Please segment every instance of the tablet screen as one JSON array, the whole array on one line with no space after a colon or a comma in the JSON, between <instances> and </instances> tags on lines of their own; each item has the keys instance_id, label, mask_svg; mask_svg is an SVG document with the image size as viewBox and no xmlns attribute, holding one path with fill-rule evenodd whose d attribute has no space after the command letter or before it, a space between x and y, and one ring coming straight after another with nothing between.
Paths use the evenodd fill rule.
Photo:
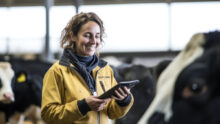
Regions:
<instances>
[{"instance_id":1,"label":"tablet screen","mask_svg":"<svg viewBox=\"0 0 220 124\"><path fill-rule=\"evenodd\" d=\"M114 91L120 87L121 87L125 86L129 88L133 88L135 85L139 83L139 80L133 80L131 81L124 81L119 83L107 91L103 93L103 94L98 97L101 99L110 98L111 96L115 94L115 92Z\"/></svg>"}]
</instances>

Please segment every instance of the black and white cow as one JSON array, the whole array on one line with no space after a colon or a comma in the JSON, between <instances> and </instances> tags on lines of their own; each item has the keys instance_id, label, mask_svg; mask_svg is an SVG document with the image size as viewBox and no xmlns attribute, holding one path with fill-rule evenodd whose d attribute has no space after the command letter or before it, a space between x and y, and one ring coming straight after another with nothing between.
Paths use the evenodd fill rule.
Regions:
<instances>
[{"instance_id":1,"label":"black and white cow","mask_svg":"<svg viewBox=\"0 0 220 124\"><path fill-rule=\"evenodd\" d=\"M14 77L9 77L12 79L8 80L7 78L8 82L3 84L6 84L10 86L9 88L13 89L14 100L13 102L6 104L5 103L0 101L0 111L5 113L5 121L10 123L11 124L18 124L22 123L25 118L29 118L30 119L36 124L39 119L40 121L40 108L41 104L42 86L42 82L44 74L51 65L51 63L49 63L37 60L31 60L15 59L11 58L8 62L12 67L13 70L10 70L15 73ZM0 77L3 78L6 76L1 74L0 73ZM8 74L8 72L4 71L3 74Z\"/></svg>"},{"instance_id":2,"label":"black and white cow","mask_svg":"<svg viewBox=\"0 0 220 124\"><path fill-rule=\"evenodd\" d=\"M139 80L141 82L131 89L134 99L135 100L133 105L129 112L122 118L115 120L114 124L135 124L146 110L148 107L148 106L152 100L155 92L154 90L155 88L155 84L153 80L152 71L152 69L144 66L142 65L136 65L122 61L115 57L109 56L111 57L105 57L104 60L108 62L111 65L115 72L115 76L118 82L123 81L135 80Z\"/></svg>"},{"instance_id":3,"label":"black and white cow","mask_svg":"<svg viewBox=\"0 0 220 124\"><path fill-rule=\"evenodd\" d=\"M0 62L0 102L5 103L5 104L10 103L14 101L14 93L13 93L11 85L12 79L14 75L14 71L12 69L10 64L6 62Z\"/></svg>"},{"instance_id":4,"label":"black and white cow","mask_svg":"<svg viewBox=\"0 0 220 124\"><path fill-rule=\"evenodd\" d=\"M119 81L122 80L120 81L128 80L126 81L133 80L138 80L141 82L131 89L131 94L132 92L135 101L132 107L126 115L122 118L115 121L115 124L135 124L144 113L148 107L152 100L154 96L155 92L155 85L152 74L152 69L150 68L148 68L142 65L135 65L129 64L131 65L123 66L118 66L116 69L120 78L119 77Z\"/></svg>"},{"instance_id":5,"label":"black and white cow","mask_svg":"<svg viewBox=\"0 0 220 124\"><path fill-rule=\"evenodd\" d=\"M215 32L201 33L195 34L187 45L169 65L163 72L159 78L156 88L156 95L151 104L145 113L139 121L138 124L220 124L220 59L220 31L213 31Z\"/></svg>"},{"instance_id":6,"label":"black and white cow","mask_svg":"<svg viewBox=\"0 0 220 124\"><path fill-rule=\"evenodd\" d=\"M170 63L172 60L168 59L164 59L166 60L161 60L156 66L152 67L152 71L155 83L156 83L160 75L166 68Z\"/></svg>"},{"instance_id":7,"label":"black and white cow","mask_svg":"<svg viewBox=\"0 0 220 124\"><path fill-rule=\"evenodd\" d=\"M140 83L133 88L131 90L132 93L134 98L134 103L132 107L128 113L123 117L119 119L115 120L115 124L136 124L141 117L144 113L150 104L155 94L155 91L156 81L158 77L171 61L172 60L163 60L160 62L155 66L151 67L147 67L143 65L139 64L132 64L132 62L128 62L123 60L120 60L115 57L110 56L103 59L105 60L110 63L110 64L114 69L116 74L115 76L118 81L140 80Z\"/></svg>"}]
</instances>

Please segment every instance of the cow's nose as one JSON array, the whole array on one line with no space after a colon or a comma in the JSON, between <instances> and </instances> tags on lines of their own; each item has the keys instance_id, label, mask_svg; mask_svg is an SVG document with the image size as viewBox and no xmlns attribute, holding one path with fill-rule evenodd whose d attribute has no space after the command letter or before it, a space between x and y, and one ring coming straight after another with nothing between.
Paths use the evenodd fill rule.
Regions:
<instances>
[{"instance_id":1,"label":"cow's nose","mask_svg":"<svg viewBox=\"0 0 220 124\"><path fill-rule=\"evenodd\" d=\"M164 120L164 114L157 112L155 112L150 118L148 121L148 124L167 124Z\"/></svg>"},{"instance_id":2,"label":"cow's nose","mask_svg":"<svg viewBox=\"0 0 220 124\"><path fill-rule=\"evenodd\" d=\"M15 101L14 100L14 95L12 93L6 92L8 93L4 93L3 96L3 102L8 103Z\"/></svg>"}]
</instances>

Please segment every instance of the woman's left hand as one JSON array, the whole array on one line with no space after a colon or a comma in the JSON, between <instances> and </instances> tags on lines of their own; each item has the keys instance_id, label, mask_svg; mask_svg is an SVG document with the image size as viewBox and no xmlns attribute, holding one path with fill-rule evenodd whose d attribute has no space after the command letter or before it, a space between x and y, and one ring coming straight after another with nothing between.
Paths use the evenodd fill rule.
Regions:
<instances>
[{"instance_id":1,"label":"woman's left hand","mask_svg":"<svg viewBox=\"0 0 220 124\"><path fill-rule=\"evenodd\" d=\"M115 91L115 95L114 96L112 95L111 97L116 100L120 101L125 99L130 93L130 88L128 88L125 86L121 88L119 88L116 90Z\"/></svg>"}]
</instances>

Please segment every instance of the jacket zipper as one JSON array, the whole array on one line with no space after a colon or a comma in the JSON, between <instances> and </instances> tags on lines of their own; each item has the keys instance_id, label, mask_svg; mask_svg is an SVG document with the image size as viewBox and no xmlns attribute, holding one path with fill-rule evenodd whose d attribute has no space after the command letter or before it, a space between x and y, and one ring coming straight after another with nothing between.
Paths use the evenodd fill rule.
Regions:
<instances>
[{"instance_id":1,"label":"jacket zipper","mask_svg":"<svg viewBox=\"0 0 220 124\"><path fill-rule=\"evenodd\" d=\"M105 67L106 65L102 67L99 67L101 68L97 70L95 79L96 87L96 92L98 96L97 83L98 83L97 80L98 73L101 69ZM98 124L101 124L100 117L100 112L98 112L97 115Z\"/></svg>"},{"instance_id":2,"label":"jacket zipper","mask_svg":"<svg viewBox=\"0 0 220 124\"><path fill-rule=\"evenodd\" d=\"M97 96L98 92L97 94L97 83L96 86L96 92L92 92L87 85L84 79L79 73L80 72L77 72L73 67L73 69L83 80L89 90L92 94L93 96ZM100 112L97 112L97 120L98 124L102 124L100 122ZM97 74L100 69L99 69L96 74L96 76L97 78ZM96 80L96 77L95 79ZM95 82L96 82L96 81L95 81Z\"/></svg>"},{"instance_id":3,"label":"jacket zipper","mask_svg":"<svg viewBox=\"0 0 220 124\"><path fill-rule=\"evenodd\" d=\"M86 82L83 77L78 73L80 72L77 72L74 68L69 66L69 67L77 73L83 80L89 90L92 94L93 96L97 96L98 94L97 89L97 85L96 81L97 79L98 73L103 67L98 70L97 70L95 79L96 87L96 92L93 93L89 88L86 83ZM97 113L97 118L98 124L101 124L100 119L100 112Z\"/></svg>"},{"instance_id":4,"label":"jacket zipper","mask_svg":"<svg viewBox=\"0 0 220 124\"><path fill-rule=\"evenodd\" d=\"M98 95L97 84L98 83L97 80L98 72L104 67L101 67L101 68L97 70L95 79L96 85L96 91ZM100 112L98 112L97 115L98 124L101 124L100 119Z\"/></svg>"},{"instance_id":5,"label":"jacket zipper","mask_svg":"<svg viewBox=\"0 0 220 124\"><path fill-rule=\"evenodd\" d=\"M101 124L100 119L100 112L97 113L97 118L98 124ZM97 82L97 80L98 73L101 69L101 67L98 71L97 69L95 80L95 82ZM96 91L98 95L97 84L97 83L96 84Z\"/></svg>"}]
</instances>

